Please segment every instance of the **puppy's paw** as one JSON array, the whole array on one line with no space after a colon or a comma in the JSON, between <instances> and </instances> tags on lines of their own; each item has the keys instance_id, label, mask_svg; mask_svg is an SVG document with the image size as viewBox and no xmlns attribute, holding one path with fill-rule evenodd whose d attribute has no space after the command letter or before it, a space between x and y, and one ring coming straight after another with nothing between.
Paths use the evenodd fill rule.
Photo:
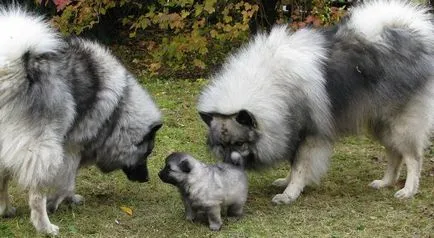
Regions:
<instances>
[{"instance_id":1,"label":"puppy's paw","mask_svg":"<svg viewBox=\"0 0 434 238\"><path fill-rule=\"evenodd\" d=\"M410 189L404 187L404 188L400 190L395 193L394 197L400 199L408 199L413 197L416 193L417 192L413 191Z\"/></svg>"},{"instance_id":2,"label":"puppy's paw","mask_svg":"<svg viewBox=\"0 0 434 238\"><path fill-rule=\"evenodd\" d=\"M291 203L297 199L295 198L294 198L288 195L289 194L281 193L283 194L278 194L273 197L272 202L273 204L278 205L284 204L286 205Z\"/></svg>"},{"instance_id":3,"label":"puppy's paw","mask_svg":"<svg viewBox=\"0 0 434 238\"><path fill-rule=\"evenodd\" d=\"M286 178L278 178L280 179L276 179L272 184L273 186L280 187L288 187L286 186L290 183L289 182Z\"/></svg>"},{"instance_id":4,"label":"puppy's paw","mask_svg":"<svg viewBox=\"0 0 434 238\"><path fill-rule=\"evenodd\" d=\"M375 180L369 184L369 186L375 189L379 189L389 186L384 180Z\"/></svg>"},{"instance_id":5,"label":"puppy's paw","mask_svg":"<svg viewBox=\"0 0 434 238\"><path fill-rule=\"evenodd\" d=\"M16 208L14 207L7 207L1 214L2 217L6 218L10 218L15 217L16 213Z\"/></svg>"},{"instance_id":6,"label":"puppy's paw","mask_svg":"<svg viewBox=\"0 0 434 238\"><path fill-rule=\"evenodd\" d=\"M187 214L185 218L186 218L187 221L193 222L195 220L195 216L191 214Z\"/></svg>"},{"instance_id":7,"label":"puppy's paw","mask_svg":"<svg viewBox=\"0 0 434 238\"><path fill-rule=\"evenodd\" d=\"M220 231L222 224L217 223L213 223L209 225L210 230L215 231Z\"/></svg>"}]
</instances>

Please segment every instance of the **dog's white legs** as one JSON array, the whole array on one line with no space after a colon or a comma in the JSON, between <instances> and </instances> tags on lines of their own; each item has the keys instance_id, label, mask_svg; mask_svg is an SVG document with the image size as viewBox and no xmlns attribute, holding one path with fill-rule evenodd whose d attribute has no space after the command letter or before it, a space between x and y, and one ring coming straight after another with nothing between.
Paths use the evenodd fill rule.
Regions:
<instances>
[{"instance_id":1,"label":"dog's white legs","mask_svg":"<svg viewBox=\"0 0 434 238\"><path fill-rule=\"evenodd\" d=\"M375 189L379 189L384 187L393 186L397 181L398 180L403 159L401 154L391 149L387 149L386 153L387 163L387 168L383 177L381 180L375 180L369 185Z\"/></svg>"},{"instance_id":2,"label":"dog's white legs","mask_svg":"<svg viewBox=\"0 0 434 238\"><path fill-rule=\"evenodd\" d=\"M16 208L12 207L9 200L8 187L9 176L3 173L0 176L0 216L7 217L13 217L16 212Z\"/></svg>"},{"instance_id":3,"label":"dog's white legs","mask_svg":"<svg viewBox=\"0 0 434 238\"><path fill-rule=\"evenodd\" d=\"M51 223L47 214L46 205L46 195L38 189L31 188L29 192L29 204L31 211L31 221L34 226L38 232L40 232L51 235L58 235L59 231L59 227Z\"/></svg>"},{"instance_id":4,"label":"dog's white legs","mask_svg":"<svg viewBox=\"0 0 434 238\"><path fill-rule=\"evenodd\" d=\"M318 183L322 175L327 171L329 158L332 152L332 143L325 139L318 137L307 137L300 146L297 152L296 158L288 177L276 180L273 184L278 186L287 184L287 186L283 193L275 195L272 201L275 204L289 204L297 199L303 190L305 186L311 183Z\"/></svg>"},{"instance_id":5,"label":"dog's white legs","mask_svg":"<svg viewBox=\"0 0 434 238\"><path fill-rule=\"evenodd\" d=\"M414 196L417 192L418 191L420 174L421 173L422 163L423 157L419 156L414 156L404 155L404 158L403 158L407 168L407 175L405 185L402 189L396 192L394 196L397 198L401 199L410 198Z\"/></svg>"}]
</instances>

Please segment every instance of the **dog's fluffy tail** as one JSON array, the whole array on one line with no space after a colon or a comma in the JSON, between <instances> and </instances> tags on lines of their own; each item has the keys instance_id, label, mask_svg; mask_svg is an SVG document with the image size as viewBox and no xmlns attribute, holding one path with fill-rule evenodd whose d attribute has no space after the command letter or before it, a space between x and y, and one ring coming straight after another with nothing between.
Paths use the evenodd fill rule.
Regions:
<instances>
[{"instance_id":1,"label":"dog's fluffy tail","mask_svg":"<svg viewBox=\"0 0 434 238\"><path fill-rule=\"evenodd\" d=\"M424 39L432 43L434 28L432 22L433 17L429 12L429 8L419 4L417 4L407 0L372 0L368 1L364 1L361 5L354 8L350 11L350 16L347 25L349 28L354 30L354 32L371 41L383 41L382 34L385 28L402 28L407 29L420 36Z\"/></svg>"},{"instance_id":2,"label":"dog's fluffy tail","mask_svg":"<svg viewBox=\"0 0 434 238\"><path fill-rule=\"evenodd\" d=\"M9 7L0 7L0 27L1 31L0 38L0 69L4 70L14 66L16 61L18 61L27 53L35 55L52 52L59 48L62 44L62 41L59 36L42 17L35 16L19 7L15 6L11 6Z\"/></svg>"}]
</instances>

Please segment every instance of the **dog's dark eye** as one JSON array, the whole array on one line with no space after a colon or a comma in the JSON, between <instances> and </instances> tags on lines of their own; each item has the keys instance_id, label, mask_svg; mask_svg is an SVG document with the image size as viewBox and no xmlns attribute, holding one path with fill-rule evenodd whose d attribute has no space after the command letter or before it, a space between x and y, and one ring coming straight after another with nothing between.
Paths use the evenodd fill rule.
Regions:
<instances>
[{"instance_id":1,"label":"dog's dark eye","mask_svg":"<svg viewBox=\"0 0 434 238\"><path fill-rule=\"evenodd\" d=\"M237 142L233 145L240 147L244 145L244 142Z\"/></svg>"}]
</instances>

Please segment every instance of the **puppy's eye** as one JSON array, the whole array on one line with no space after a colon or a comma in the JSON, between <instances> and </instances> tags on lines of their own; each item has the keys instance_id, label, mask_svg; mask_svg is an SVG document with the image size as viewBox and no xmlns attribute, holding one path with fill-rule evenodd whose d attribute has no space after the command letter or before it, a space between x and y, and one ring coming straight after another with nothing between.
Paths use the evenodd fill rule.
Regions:
<instances>
[{"instance_id":1,"label":"puppy's eye","mask_svg":"<svg viewBox=\"0 0 434 238\"><path fill-rule=\"evenodd\" d=\"M167 171L171 172L176 171L171 167L167 167Z\"/></svg>"},{"instance_id":2,"label":"puppy's eye","mask_svg":"<svg viewBox=\"0 0 434 238\"><path fill-rule=\"evenodd\" d=\"M242 147L244 144L244 142L237 142L233 145L240 147Z\"/></svg>"}]
</instances>

